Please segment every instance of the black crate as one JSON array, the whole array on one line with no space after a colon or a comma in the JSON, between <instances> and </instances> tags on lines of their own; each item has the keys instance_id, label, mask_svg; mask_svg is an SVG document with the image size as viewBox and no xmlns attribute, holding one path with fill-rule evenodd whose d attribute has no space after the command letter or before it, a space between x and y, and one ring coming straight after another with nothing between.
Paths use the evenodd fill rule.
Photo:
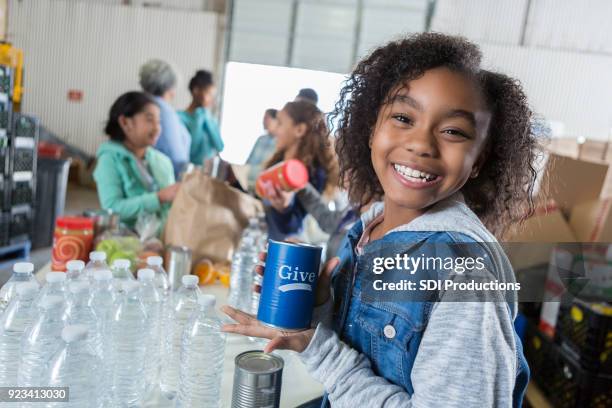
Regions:
<instances>
[{"instance_id":1,"label":"black crate","mask_svg":"<svg viewBox=\"0 0 612 408\"><path fill-rule=\"evenodd\" d=\"M9 99L12 93L13 85L13 72L12 68L8 66L0 65L0 94L6 94Z\"/></svg>"},{"instance_id":2,"label":"black crate","mask_svg":"<svg viewBox=\"0 0 612 408\"><path fill-rule=\"evenodd\" d=\"M32 232L32 228L33 212L31 207L27 206L23 206L21 207L16 207L11 210L10 216L11 216L9 232L9 239L11 243L18 242L29 239Z\"/></svg>"},{"instance_id":3,"label":"black crate","mask_svg":"<svg viewBox=\"0 0 612 408\"><path fill-rule=\"evenodd\" d=\"M39 121L37 117L22 114L20 113L13 113L13 129L12 133L14 137L21 137L37 139L39 132Z\"/></svg>"},{"instance_id":4,"label":"black crate","mask_svg":"<svg viewBox=\"0 0 612 408\"><path fill-rule=\"evenodd\" d=\"M564 352L562 348L555 344L544 335L538 331L534 325L530 325L526 335L525 348L525 354L531 369L532 378L540 387L555 408L596 408L612 406L612 377L591 372L582 367L570 354Z\"/></svg>"},{"instance_id":5,"label":"black crate","mask_svg":"<svg viewBox=\"0 0 612 408\"><path fill-rule=\"evenodd\" d=\"M35 167L35 149L32 147L14 147L12 172L33 172Z\"/></svg>"},{"instance_id":6,"label":"black crate","mask_svg":"<svg viewBox=\"0 0 612 408\"><path fill-rule=\"evenodd\" d=\"M32 205L34 198L34 181L31 175L25 180L20 179L16 179L14 174L13 177L10 196L11 198L11 206Z\"/></svg>"},{"instance_id":7,"label":"black crate","mask_svg":"<svg viewBox=\"0 0 612 408\"><path fill-rule=\"evenodd\" d=\"M605 303L593 303L575 298L570 305L561 305L557 324L556 333L561 344L573 352L582 366L589 370L612 376L612 305Z\"/></svg>"},{"instance_id":8,"label":"black crate","mask_svg":"<svg viewBox=\"0 0 612 408\"><path fill-rule=\"evenodd\" d=\"M10 213L0 213L0 247L3 246L8 245L9 241L9 236L10 224L11 218Z\"/></svg>"},{"instance_id":9,"label":"black crate","mask_svg":"<svg viewBox=\"0 0 612 408\"><path fill-rule=\"evenodd\" d=\"M5 179L4 175L0 175L0 211L10 210L10 187L11 185L8 179Z\"/></svg>"}]
</instances>

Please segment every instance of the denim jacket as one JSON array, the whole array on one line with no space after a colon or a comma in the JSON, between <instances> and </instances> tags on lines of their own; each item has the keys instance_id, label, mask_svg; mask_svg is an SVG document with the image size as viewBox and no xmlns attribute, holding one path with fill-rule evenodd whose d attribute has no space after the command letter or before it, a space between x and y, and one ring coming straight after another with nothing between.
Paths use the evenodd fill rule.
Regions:
<instances>
[{"instance_id":1,"label":"denim jacket","mask_svg":"<svg viewBox=\"0 0 612 408\"><path fill-rule=\"evenodd\" d=\"M520 407L529 377L529 372L520 342L512 325L516 306L504 302L492 304L474 302L469 304L428 301L385 302L363 296L362 292L371 273L370 265L366 260L386 247L409 247L424 243L419 249L429 256L436 246L443 247L448 243L472 243L493 259L500 254L492 255L488 246L476 244L482 240L495 240L490 236L482 236L471 231L460 232L443 229L444 224L426 231L399 228L388 233L383 238L364 245L362 254L357 254L355 249L362 234L366 216L350 230L339 251L340 263L332 275L333 301L333 332L325 329L325 323L320 323L312 342L300 356L315 378L324 383L327 393L321 406L358 406L365 403L369 406L503 406ZM471 335L475 339L483 337L471 330L481 330L479 312L486 306L493 311L493 327L502 327L501 331L485 333L494 337L491 343L496 344L490 352L483 350L470 350L475 359L492 360L492 365L483 362L482 366L471 366L473 362L453 350L469 350ZM448 384L443 375L453 369L466 371L466 381L459 384ZM471 375L477 385L489 380L490 386L481 391L469 386ZM465 340L468 344L457 344L453 337L461 329L468 333L456 337ZM461 216L453 202L444 212ZM454 361L453 367L435 367L438 361ZM441 359L428 358L432 346ZM335 385L345 374L348 385ZM343 362L352 359L353 363L342 368ZM428 336L427 346L422 345L424 334ZM460 325L453 333L452 323ZM431 322L432 312L436 317L436 322ZM437 343L445 350L435 350ZM431 395L431 389L437 390L437 395ZM455 198L461 205L463 197ZM442 355L447 348L449 356ZM465 360L468 367L461 367ZM423 227L416 223L415 229Z\"/></svg>"}]
</instances>

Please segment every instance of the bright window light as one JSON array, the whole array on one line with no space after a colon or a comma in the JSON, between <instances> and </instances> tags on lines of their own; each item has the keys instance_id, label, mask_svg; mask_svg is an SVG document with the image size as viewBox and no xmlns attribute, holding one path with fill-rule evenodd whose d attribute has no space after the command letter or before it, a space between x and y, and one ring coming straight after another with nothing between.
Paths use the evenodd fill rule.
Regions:
<instances>
[{"instance_id":1,"label":"bright window light","mask_svg":"<svg viewBox=\"0 0 612 408\"><path fill-rule=\"evenodd\" d=\"M230 62L226 66L222 113L221 118L221 133L225 146L224 151L220 154L223 159L232 163L243 164L246 160L258 136L263 134L263 116L266 109L270 108L281 109L285 103L293 100L301 88L313 88L317 93L319 98L318 107L324 112L330 112L337 100L342 83L345 79L345 75L334 73L293 68Z\"/></svg>"}]
</instances>

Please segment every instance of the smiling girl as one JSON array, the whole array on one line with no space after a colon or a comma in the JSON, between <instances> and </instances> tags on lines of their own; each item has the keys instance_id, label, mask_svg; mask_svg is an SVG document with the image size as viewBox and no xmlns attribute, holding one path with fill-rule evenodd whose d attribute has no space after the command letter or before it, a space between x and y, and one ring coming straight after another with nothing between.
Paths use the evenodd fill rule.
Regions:
<instances>
[{"instance_id":1,"label":"smiling girl","mask_svg":"<svg viewBox=\"0 0 612 408\"><path fill-rule=\"evenodd\" d=\"M445 292L433 301L386 301L362 295L372 273L371 258L389 249L401 248L397 253L409 253L415 245L422 249L431 244L450 246L460 243L469 244L487 257L490 275L501 282L515 282L510 264L501 250L494 244L508 226L533 210L534 160L538 144L530 128L531 112L516 80L480 68L481 55L477 46L461 38L427 32L385 45L359 63L342 90L335 114L339 121L336 149L340 163L340 178L348 177L350 200L361 205L377 200L349 232L336 259L325 265L318 281L313 329L292 333L263 326L252 317L229 308L224 310L239 323L225 326L226 331L271 339L265 351L281 348L296 350L312 376L324 385L326 392L321 406L350 407L520 407L529 375L520 342L513 327L517 307L515 296L499 301L445 302Z\"/></svg>"}]
</instances>

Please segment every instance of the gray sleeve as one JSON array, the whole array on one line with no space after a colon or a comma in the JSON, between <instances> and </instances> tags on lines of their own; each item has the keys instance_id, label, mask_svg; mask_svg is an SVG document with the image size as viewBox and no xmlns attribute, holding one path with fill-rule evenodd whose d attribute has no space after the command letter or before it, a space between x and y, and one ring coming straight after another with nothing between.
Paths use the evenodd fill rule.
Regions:
<instances>
[{"instance_id":1,"label":"gray sleeve","mask_svg":"<svg viewBox=\"0 0 612 408\"><path fill-rule=\"evenodd\" d=\"M506 304L481 302L463 303L442 302L435 305L424 333L411 374L414 393L411 397L404 389L375 374L367 357L341 342L336 333L319 323L310 345L299 355L313 377L324 385L333 406L354 408L366 402L368 407L430 407L434 406L455 407L511 407L516 371L516 346L514 342L513 328Z\"/></svg>"},{"instance_id":2,"label":"gray sleeve","mask_svg":"<svg viewBox=\"0 0 612 408\"><path fill-rule=\"evenodd\" d=\"M346 211L345 209L333 211L329 209L328 205L324 202L320 193L309 183L304 188L297 192L297 197L302 205L306 210L317 222L320 228L325 232L329 234L333 233L341 220Z\"/></svg>"}]
</instances>

